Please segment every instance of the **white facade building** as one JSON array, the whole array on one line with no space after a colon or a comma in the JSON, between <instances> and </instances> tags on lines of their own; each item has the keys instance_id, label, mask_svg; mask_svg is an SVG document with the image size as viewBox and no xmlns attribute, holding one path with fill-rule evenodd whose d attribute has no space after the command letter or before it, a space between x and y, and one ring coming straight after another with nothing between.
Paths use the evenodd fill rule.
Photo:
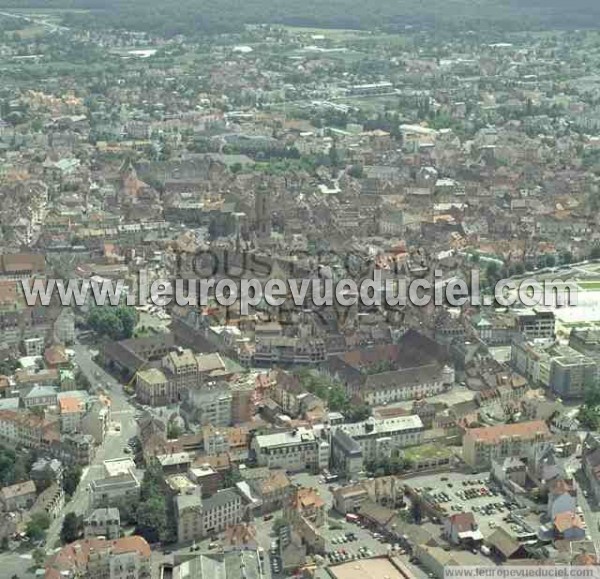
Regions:
<instances>
[{"instance_id":1,"label":"white facade building","mask_svg":"<svg viewBox=\"0 0 600 579\"><path fill-rule=\"evenodd\" d=\"M310 470L314 472L320 471L328 466L330 450L329 440L320 436L311 429L305 428L299 428L290 431L257 436L252 442L252 447L255 453L259 465L271 468L281 468L290 471Z\"/></svg>"}]
</instances>

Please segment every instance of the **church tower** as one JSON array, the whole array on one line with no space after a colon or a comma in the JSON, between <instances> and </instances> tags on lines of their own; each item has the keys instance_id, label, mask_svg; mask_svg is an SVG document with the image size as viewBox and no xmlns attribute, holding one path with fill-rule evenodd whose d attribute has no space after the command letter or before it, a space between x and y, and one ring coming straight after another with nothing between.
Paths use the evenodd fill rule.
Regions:
<instances>
[{"instance_id":1,"label":"church tower","mask_svg":"<svg viewBox=\"0 0 600 579\"><path fill-rule=\"evenodd\" d=\"M263 182L256 191L255 200L256 235L259 238L267 239L271 237L272 223L271 213L270 194L266 185Z\"/></svg>"}]
</instances>

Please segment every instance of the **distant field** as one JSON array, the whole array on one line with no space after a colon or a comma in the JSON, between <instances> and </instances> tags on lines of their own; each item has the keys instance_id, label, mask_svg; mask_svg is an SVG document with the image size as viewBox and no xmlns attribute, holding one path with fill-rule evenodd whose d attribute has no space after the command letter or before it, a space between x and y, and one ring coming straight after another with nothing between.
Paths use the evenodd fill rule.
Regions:
<instances>
[{"instance_id":1,"label":"distant field","mask_svg":"<svg viewBox=\"0 0 600 579\"><path fill-rule=\"evenodd\" d=\"M369 35L365 31L349 29L340 29L318 28L290 26L283 26L281 27L290 31L300 34L321 35L329 39L345 39L362 36L363 37Z\"/></svg>"},{"instance_id":2,"label":"distant field","mask_svg":"<svg viewBox=\"0 0 600 579\"><path fill-rule=\"evenodd\" d=\"M33 26L28 26L24 28L13 31L18 34L22 39L27 40L34 38L38 36L41 36L47 33L47 27L42 26L31 25Z\"/></svg>"},{"instance_id":3,"label":"distant field","mask_svg":"<svg viewBox=\"0 0 600 579\"><path fill-rule=\"evenodd\" d=\"M577 281L578 285L581 289L585 291L589 291L600 290L600 280L592 280L588 281Z\"/></svg>"},{"instance_id":4,"label":"distant field","mask_svg":"<svg viewBox=\"0 0 600 579\"><path fill-rule=\"evenodd\" d=\"M355 106L368 113L375 113L384 109L388 105L392 107L396 107L398 102L398 97L394 95L379 95L375 96L345 96L337 102L351 106Z\"/></svg>"},{"instance_id":5,"label":"distant field","mask_svg":"<svg viewBox=\"0 0 600 579\"><path fill-rule=\"evenodd\" d=\"M358 47L362 49L372 44L402 47L405 43L405 37L401 34L396 33L376 32L362 30L346 29L301 27L285 25L281 27L291 33L311 35L312 36L322 36L329 41L343 43L353 42Z\"/></svg>"}]
</instances>

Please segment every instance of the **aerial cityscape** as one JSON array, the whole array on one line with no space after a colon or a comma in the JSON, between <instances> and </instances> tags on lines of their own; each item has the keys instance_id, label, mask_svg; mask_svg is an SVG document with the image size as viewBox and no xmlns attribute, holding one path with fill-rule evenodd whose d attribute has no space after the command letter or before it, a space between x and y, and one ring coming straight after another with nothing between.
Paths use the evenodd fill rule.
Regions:
<instances>
[{"instance_id":1,"label":"aerial cityscape","mask_svg":"<svg viewBox=\"0 0 600 579\"><path fill-rule=\"evenodd\" d=\"M439 579L478 577L600 577L600 6L583 0L432 1L392 0L291 3L175 0L0 0L0 579Z\"/></svg>"}]
</instances>

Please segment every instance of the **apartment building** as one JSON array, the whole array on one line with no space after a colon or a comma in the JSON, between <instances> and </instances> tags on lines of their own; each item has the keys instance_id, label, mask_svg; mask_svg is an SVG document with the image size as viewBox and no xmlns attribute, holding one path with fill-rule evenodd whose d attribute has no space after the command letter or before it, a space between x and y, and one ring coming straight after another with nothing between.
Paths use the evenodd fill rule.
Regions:
<instances>
[{"instance_id":1,"label":"apartment building","mask_svg":"<svg viewBox=\"0 0 600 579\"><path fill-rule=\"evenodd\" d=\"M280 335L261 338L256 340L253 356L253 363L257 366L266 366L293 364L314 364L324 362L326 358L326 349L324 341L319 338L299 336L286 336Z\"/></svg>"},{"instance_id":2,"label":"apartment building","mask_svg":"<svg viewBox=\"0 0 600 579\"><path fill-rule=\"evenodd\" d=\"M232 422L232 394L226 382L211 382L204 384L200 387L186 390L184 408L190 411L193 415L195 421L202 425L212 424L219 427L230 426Z\"/></svg>"},{"instance_id":3,"label":"apartment building","mask_svg":"<svg viewBox=\"0 0 600 579\"><path fill-rule=\"evenodd\" d=\"M268 513L282 508L286 502L291 486L291 482L284 470L272 470L262 467L252 469L246 469L240 472L243 478L261 501L261 513Z\"/></svg>"},{"instance_id":4,"label":"apartment building","mask_svg":"<svg viewBox=\"0 0 600 579\"><path fill-rule=\"evenodd\" d=\"M31 508L29 513L41 512L46 513L51 519L55 519L60 516L65 504L65 497L62 485L54 483L47 488L36 498L35 502Z\"/></svg>"},{"instance_id":5,"label":"apartment building","mask_svg":"<svg viewBox=\"0 0 600 579\"><path fill-rule=\"evenodd\" d=\"M467 429L463 437L463 458L468 465L477 468L490 467L492 460L501 461L506 457L524 458L533 447L541 445L550 439L551 435L546 423L541 421L526 422L470 429Z\"/></svg>"},{"instance_id":6,"label":"apartment building","mask_svg":"<svg viewBox=\"0 0 600 579\"><path fill-rule=\"evenodd\" d=\"M339 473L342 473L349 478L353 478L363 470L363 455L361 445L343 430L339 428L335 430L331 440L331 465L332 469Z\"/></svg>"},{"instance_id":7,"label":"apartment building","mask_svg":"<svg viewBox=\"0 0 600 579\"><path fill-rule=\"evenodd\" d=\"M138 503L140 492L140 483L136 476L133 472L129 472L117 475L94 480L89 484L89 494L90 508L95 509L116 506L122 501L130 503Z\"/></svg>"},{"instance_id":8,"label":"apartment building","mask_svg":"<svg viewBox=\"0 0 600 579\"><path fill-rule=\"evenodd\" d=\"M212 495L218 491L222 485L222 474L218 472L208 464L197 466L195 466L189 469L189 479L201 488L202 497L207 497Z\"/></svg>"},{"instance_id":9,"label":"apartment building","mask_svg":"<svg viewBox=\"0 0 600 579\"><path fill-rule=\"evenodd\" d=\"M12 485L0 489L0 501L5 511L11 511L27 509L34 504L36 496L36 488L34 482L30 480L25 482Z\"/></svg>"},{"instance_id":10,"label":"apartment building","mask_svg":"<svg viewBox=\"0 0 600 579\"><path fill-rule=\"evenodd\" d=\"M256 436L252 442L252 447L259 465L271 468L279 468L289 471L297 471L306 470L317 472L327 467L329 462L330 446L326 437L322 436L311 429L303 427L293 430L277 433Z\"/></svg>"},{"instance_id":11,"label":"apartment building","mask_svg":"<svg viewBox=\"0 0 600 579\"><path fill-rule=\"evenodd\" d=\"M441 367L437 364L428 364L428 365L412 368L406 368L378 374L367 378L362 396L364 402L370 405L380 405L399 401L421 399L439 394L451 388L454 382L454 370L448 366Z\"/></svg>"},{"instance_id":12,"label":"apartment building","mask_svg":"<svg viewBox=\"0 0 600 579\"><path fill-rule=\"evenodd\" d=\"M216 456L229 451L230 447L229 439L226 431L215 428L212 424L207 424L202 431L203 436L204 454L207 456Z\"/></svg>"},{"instance_id":13,"label":"apartment building","mask_svg":"<svg viewBox=\"0 0 600 579\"><path fill-rule=\"evenodd\" d=\"M533 384L539 384L548 388L550 381L551 353L552 341L546 340L532 342L522 339L512 341L511 348L511 364L520 374L526 378Z\"/></svg>"},{"instance_id":14,"label":"apartment building","mask_svg":"<svg viewBox=\"0 0 600 579\"><path fill-rule=\"evenodd\" d=\"M49 406L55 406L57 403L57 393L54 387L35 384L21 393L21 399L26 409L40 407L45 408Z\"/></svg>"},{"instance_id":15,"label":"apartment building","mask_svg":"<svg viewBox=\"0 0 600 579\"><path fill-rule=\"evenodd\" d=\"M313 527L318 528L323 527L327 521L327 504L319 494L317 490L313 488L303 487L295 487L291 490L288 503L284 511L289 518L293 519L297 516L302 518L311 523Z\"/></svg>"},{"instance_id":16,"label":"apartment building","mask_svg":"<svg viewBox=\"0 0 600 579\"><path fill-rule=\"evenodd\" d=\"M245 382L239 379L238 381L230 384L232 398L231 409L231 423L235 425L246 422L250 422L255 414L258 400L258 395L255 389L255 384L254 380Z\"/></svg>"},{"instance_id":17,"label":"apartment building","mask_svg":"<svg viewBox=\"0 0 600 579\"><path fill-rule=\"evenodd\" d=\"M241 495L234 489L225 489L220 491L208 498L203 500L203 523L205 536L222 532L228 527L242 522L245 514L246 508L242 501Z\"/></svg>"},{"instance_id":18,"label":"apartment building","mask_svg":"<svg viewBox=\"0 0 600 579\"><path fill-rule=\"evenodd\" d=\"M217 492L206 499L202 499L200 488L196 488L184 494L176 495L175 500L175 515L177 527L178 542L183 543L201 539L223 531L228 527L242 522L246 512L246 506L243 502L240 494L234 489L225 489Z\"/></svg>"},{"instance_id":19,"label":"apartment building","mask_svg":"<svg viewBox=\"0 0 600 579\"><path fill-rule=\"evenodd\" d=\"M168 377L168 384L167 396L170 402L177 401L180 392L193 387L198 383L198 362L196 357L192 351L188 349L182 349L168 354L162 359L162 367Z\"/></svg>"},{"instance_id":20,"label":"apartment building","mask_svg":"<svg viewBox=\"0 0 600 579\"><path fill-rule=\"evenodd\" d=\"M40 417L30 413L7 410L0 410L0 440L12 445L20 445L29 448L38 448L42 447L47 430L52 428L52 424Z\"/></svg>"},{"instance_id":21,"label":"apartment building","mask_svg":"<svg viewBox=\"0 0 600 579\"><path fill-rule=\"evenodd\" d=\"M85 415L86 407L84 400L76 396L61 396L58 402L61 427L61 432L75 432L79 430L83 416Z\"/></svg>"},{"instance_id":22,"label":"apartment building","mask_svg":"<svg viewBox=\"0 0 600 579\"><path fill-rule=\"evenodd\" d=\"M29 357L42 356L44 351L45 343L44 339L40 337L36 337L23 340L23 346L25 351L25 355Z\"/></svg>"},{"instance_id":23,"label":"apartment building","mask_svg":"<svg viewBox=\"0 0 600 579\"><path fill-rule=\"evenodd\" d=\"M104 537L107 539L117 539L120 534L120 513L118 508L100 508L92 511L86 518L84 522L84 538L97 537Z\"/></svg>"},{"instance_id":24,"label":"apartment building","mask_svg":"<svg viewBox=\"0 0 600 579\"><path fill-rule=\"evenodd\" d=\"M177 527L177 539L179 543L186 543L201 539L204 535L204 530L202 522L202 500L199 488L194 492L179 495L175 497L175 516Z\"/></svg>"},{"instance_id":25,"label":"apartment building","mask_svg":"<svg viewBox=\"0 0 600 579\"><path fill-rule=\"evenodd\" d=\"M62 483L63 471L63 466L60 460L41 457L33 463L30 472L30 476L36 485L37 491L41 491L55 483L60 484Z\"/></svg>"},{"instance_id":26,"label":"apartment building","mask_svg":"<svg viewBox=\"0 0 600 579\"><path fill-rule=\"evenodd\" d=\"M143 404L154 406L165 406L171 402L169 395L169 385L165 375L159 368L148 368L150 369L138 371L136 375L136 398Z\"/></svg>"}]
</instances>

